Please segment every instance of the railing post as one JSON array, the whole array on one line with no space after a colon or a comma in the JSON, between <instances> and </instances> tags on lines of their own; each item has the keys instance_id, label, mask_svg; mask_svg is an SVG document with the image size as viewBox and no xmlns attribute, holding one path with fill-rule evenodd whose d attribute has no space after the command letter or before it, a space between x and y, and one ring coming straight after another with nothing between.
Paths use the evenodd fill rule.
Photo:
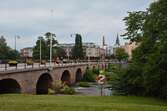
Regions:
<instances>
[{"instance_id":1,"label":"railing post","mask_svg":"<svg viewBox=\"0 0 167 111\"><path fill-rule=\"evenodd\" d=\"M17 69L17 65L19 64L16 64L16 71Z\"/></svg>"},{"instance_id":2,"label":"railing post","mask_svg":"<svg viewBox=\"0 0 167 111\"><path fill-rule=\"evenodd\" d=\"M5 62L5 72L7 69L7 64Z\"/></svg>"},{"instance_id":3,"label":"railing post","mask_svg":"<svg viewBox=\"0 0 167 111\"><path fill-rule=\"evenodd\" d=\"M26 63L24 63L24 69L26 69Z\"/></svg>"}]
</instances>

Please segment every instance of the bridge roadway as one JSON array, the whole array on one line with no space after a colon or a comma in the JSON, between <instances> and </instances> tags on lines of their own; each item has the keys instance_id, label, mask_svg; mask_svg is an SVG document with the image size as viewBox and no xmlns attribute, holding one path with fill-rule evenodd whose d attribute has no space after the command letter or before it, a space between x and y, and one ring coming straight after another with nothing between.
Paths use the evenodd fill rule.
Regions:
<instances>
[{"instance_id":1,"label":"bridge roadway","mask_svg":"<svg viewBox=\"0 0 167 111\"><path fill-rule=\"evenodd\" d=\"M28 66L24 64L18 64L18 66L16 67L11 67L7 66L6 69L2 63L0 66L0 92L1 94L6 93L23 93L40 94L44 94L48 93L48 88L51 87L51 83L54 81L58 80L59 81L65 82L70 85L71 85L81 80L85 72L88 68L92 69L94 68L98 68L103 69L108 67L108 63L102 62L92 62L88 63L78 63L58 64L51 64L52 67L49 66L49 64L44 65L40 65L37 63L36 63L32 66Z\"/></svg>"}]
</instances>

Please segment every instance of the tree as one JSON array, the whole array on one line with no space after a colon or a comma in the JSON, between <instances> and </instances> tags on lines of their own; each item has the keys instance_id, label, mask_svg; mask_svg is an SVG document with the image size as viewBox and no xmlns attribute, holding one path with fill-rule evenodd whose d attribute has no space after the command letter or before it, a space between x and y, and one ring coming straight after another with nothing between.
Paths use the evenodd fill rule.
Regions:
<instances>
[{"instance_id":1,"label":"tree","mask_svg":"<svg viewBox=\"0 0 167 111\"><path fill-rule=\"evenodd\" d=\"M72 54L73 58L78 59L83 59L84 57L82 43L82 38L80 34L76 34L75 43L75 45L72 50Z\"/></svg>"},{"instance_id":2,"label":"tree","mask_svg":"<svg viewBox=\"0 0 167 111\"><path fill-rule=\"evenodd\" d=\"M133 51L133 56L130 64L125 73L123 78L119 79L119 81L125 81L124 84L125 87L118 87L121 89L126 92L126 94L150 96L159 97L164 99L167 98L167 67L166 69L167 63L167 18L167 1L165 0L159 0L159 1L152 3L146 12L140 12L142 11L129 13L129 16L124 19L127 27L127 31L124 35L131 41L140 42L140 46Z\"/></svg>"},{"instance_id":3,"label":"tree","mask_svg":"<svg viewBox=\"0 0 167 111\"><path fill-rule=\"evenodd\" d=\"M42 37L38 37L38 41L37 39L36 44L34 48L33 49L33 58L37 60L41 59L40 58L40 40L41 42L41 50L42 54L41 55L42 59L47 60L49 59L49 50L48 52L49 48L48 50L47 45L45 39Z\"/></svg>"},{"instance_id":4,"label":"tree","mask_svg":"<svg viewBox=\"0 0 167 111\"><path fill-rule=\"evenodd\" d=\"M63 48L60 47L55 47L54 51L53 51L55 53L54 58L59 57L59 58L65 58L66 57L66 53ZM55 52L54 51L55 51Z\"/></svg>"},{"instance_id":5,"label":"tree","mask_svg":"<svg viewBox=\"0 0 167 111\"><path fill-rule=\"evenodd\" d=\"M52 35L52 44L53 48L57 43L58 45L58 41L56 40L55 39L56 35L54 33L48 32L44 34L44 35L46 39L46 43L49 48L50 46L50 38Z\"/></svg>"},{"instance_id":6,"label":"tree","mask_svg":"<svg viewBox=\"0 0 167 111\"><path fill-rule=\"evenodd\" d=\"M55 34L48 32L43 35L46 37L38 37L38 41L37 39L36 44L33 49L33 58L37 60L39 60L40 56L40 40L41 42L41 50L42 54L41 55L42 59L47 60L49 60L50 56L50 38L52 35L52 49L53 53L52 54L54 58L56 54L56 44L58 44L58 42L59 41L55 40L56 35L55 37Z\"/></svg>"},{"instance_id":7,"label":"tree","mask_svg":"<svg viewBox=\"0 0 167 111\"><path fill-rule=\"evenodd\" d=\"M16 60L20 59L20 53L18 51L11 49L10 49L7 55L8 59L11 60Z\"/></svg>"},{"instance_id":8,"label":"tree","mask_svg":"<svg viewBox=\"0 0 167 111\"><path fill-rule=\"evenodd\" d=\"M4 60L3 61L7 59L7 55L9 51L10 48L7 46L6 40L3 35L2 37L1 35L0 40L0 60Z\"/></svg>"},{"instance_id":9,"label":"tree","mask_svg":"<svg viewBox=\"0 0 167 111\"><path fill-rule=\"evenodd\" d=\"M131 42L140 42L143 36L143 32L144 28L143 30L145 19L146 21L147 12L143 11L136 11L132 12L128 12L129 15L123 19L125 21L125 25L127 26L126 30L127 32L121 36L125 37L125 39L129 39Z\"/></svg>"},{"instance_id":10,"label":"tree","mask_svg":"<svg viewBox=\"0 0 167 111\"><path fill-rule=\"evenodd\" d=\"M115 55L116 59L120 62L123 60L127 60L128 59L128 55L123 48L117 48L116 50L116 54Z\"/></svg>"}]
</instances>

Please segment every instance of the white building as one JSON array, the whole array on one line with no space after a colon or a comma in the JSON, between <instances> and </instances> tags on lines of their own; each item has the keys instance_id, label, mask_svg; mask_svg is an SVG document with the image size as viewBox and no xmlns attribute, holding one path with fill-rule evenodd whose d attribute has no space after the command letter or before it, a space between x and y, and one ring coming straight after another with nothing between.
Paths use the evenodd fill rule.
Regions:
<instances>
[{"instance_id":1,"label":"white building","mask_svg":"<svg viewBox=\"0 0 167 111\"><path fill-rule=\"evenodd\" d=\"M105 56L106 51L103 49L99 47L101 46L99 46L94 43L90 43L92 42L88 43L83 43L83 51L86 57L89 58L98 58L102 56ZM69 44L59 44L59 46L63 48L65 51L67 56L70 57L71 57L72 48L73 48L75 44L73 43Z\"/></svg>"},{"instance_id":2,"label":"white building","mask_svg":"<svg viewBox=\"0 0 167 111\"><path fill-rule=\"evenodd\" d=\"M29 47L21 49L21 56L27 58L32 58L33 56L33 48L32 47Z\"/></svg>"}]
</instances>

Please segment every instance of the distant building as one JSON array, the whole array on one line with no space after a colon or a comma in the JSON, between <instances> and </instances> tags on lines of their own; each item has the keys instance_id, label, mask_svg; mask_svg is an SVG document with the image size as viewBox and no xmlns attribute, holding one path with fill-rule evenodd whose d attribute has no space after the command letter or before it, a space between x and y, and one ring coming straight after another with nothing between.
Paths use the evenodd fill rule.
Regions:
<instances>
[{"instance_id":1,"label":"distant building","mask_svg":"<svg viewBox=\"0 0 167 111\"><path fill-rule=\"evenodd\" d=\"M115 54L117 49L118 48L122 45L120 45L119 35L117 34L116 42L115 43L113 47L113 54Z\"/></svg>"},{"instance_id":2,"label":"distant building","mask_svg":"<svg viewBox=\"0 0 167 111\"><path fill-rule=\"evenodd\" d=\"M103 55L104 57L105 53L105 50L101 48L99 47L101 46L99 46L94 43L90 43L92 42L88 43L84 43L82 44L83 46L83 52L87 58L99 58ZM75 44L73 43L69 44L59 44L59 46L65 50L67 57L71 57L72 55L72 48L73 48Z\"/></svg>"},{"instance_id":3,"label":"distant building","mask_svg":"<svg viewBox=\"0 0 167 111\"><path fill-rule=\"evenodd\" d=\"M110 46L106 48L106 53L107 57L111 56L113 53L113 46Z\"/></svg>"},{"instance_id":4,"label":"distant building","mask_svg":"<svg viewBox=\"0 0 167 111\"><path fill-rule=\"evenodd\" d=\"M32 47L29 47L21 49L21 57L28 58L32 58L33 56L33 48Z\"/></svg>"},{"instance_id":5,"label":"distant building","mask_svg":"<svg viewBox=\"0 0 167 111\"><path fill-rule=\"evenodd\" d=\"M127 54L128 52L129 58L129 60L132 59L132 53L135 48L139 46L134 42L135 43L125 43L125 45L121 45L120 43L119 36L117 33L116 41L114 45L115 46L110 47L109 50L110 48L109 52L115 54L118 47L119 48L123 48L124 49Z\"/></svg>"},{"instance_id":6,"label":"distant building","mask_svg":"<svg viewBox=\"0 0 167 111\"><path fill-rule=\"evenodd\" d=\"M134 42L132 43L125 43L125 45L120 47L124 49L127 54L128 52L129 58L129 60L132 59L132 53L135 48L139 46Z\"/></svg>"}]
</instances>

